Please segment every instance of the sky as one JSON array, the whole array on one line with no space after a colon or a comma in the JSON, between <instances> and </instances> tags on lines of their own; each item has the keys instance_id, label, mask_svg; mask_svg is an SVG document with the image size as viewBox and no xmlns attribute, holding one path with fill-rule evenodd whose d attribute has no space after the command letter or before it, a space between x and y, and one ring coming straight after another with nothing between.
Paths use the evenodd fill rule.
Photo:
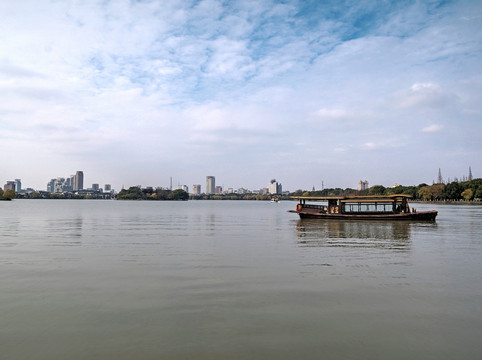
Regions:
<instances>
[{"instance_id":1,"label":"sky","mask_svg":"<svg viewBox=\"0 0 482 360\"><path fill-rule=\"evenodd\" d=\"M161 187L184 185L201 184L204 192L207 175L216 176L216 186L254 189L265 188L273 177L287 190L356 187L360 179L383 186L430 184L437 178L439 167L445 179L467 176L470 165L474 178L482 176L482 1L298 0L185 0L117 1L1 0L0 7L0 182L21 178L23 186L44 190L50 178L67 177L82 169L85 185L110 183L116 190L135 185Z\"/></svg>"}]
</instances>

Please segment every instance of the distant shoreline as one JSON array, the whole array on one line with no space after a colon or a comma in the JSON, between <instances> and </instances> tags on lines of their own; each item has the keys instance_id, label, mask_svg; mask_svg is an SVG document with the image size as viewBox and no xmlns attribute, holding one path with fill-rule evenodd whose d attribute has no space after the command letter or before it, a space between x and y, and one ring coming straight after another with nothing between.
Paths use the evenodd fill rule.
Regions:
<instances>
[{"instance_id":1,"label":"distant shoreline","mask_svg":"<svg viewBox=\"0 0 482 360\"><path fill-rule=\"evenodd\" d=\"M408 201L411 203L420 203L425 204L423 203L432 204L440 204L445 205L443 204L450 205L482 205L482 201L476 201L456 200L433 200L435 201L429 200L414 200L412 199Z\"/></svg>"}]
</instances>

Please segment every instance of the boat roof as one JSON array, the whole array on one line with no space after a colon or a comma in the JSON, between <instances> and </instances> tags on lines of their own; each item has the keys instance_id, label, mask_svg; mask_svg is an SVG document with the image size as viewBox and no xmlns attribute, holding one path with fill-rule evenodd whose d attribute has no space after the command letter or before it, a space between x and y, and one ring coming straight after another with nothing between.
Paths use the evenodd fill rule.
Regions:
<instances>
[{"instance_id":1,"label":"boat roof","mask_svg":"<svg viewBox=\"0 0 482 360\"><path fill-rule=\"evenodd\" d=\"M343 202L375 202L379 201L392 202L396 200L399 200L403 198L407 198L407 199L412 197L411 195L403 194L393 194L391 195L377 195L357 196L353 195L345 196L323 196L319 197L313 196L293 196L290 198L297 199L312 200L316 201L329 200L340 200Z\"/></svg>"}]
</instances>

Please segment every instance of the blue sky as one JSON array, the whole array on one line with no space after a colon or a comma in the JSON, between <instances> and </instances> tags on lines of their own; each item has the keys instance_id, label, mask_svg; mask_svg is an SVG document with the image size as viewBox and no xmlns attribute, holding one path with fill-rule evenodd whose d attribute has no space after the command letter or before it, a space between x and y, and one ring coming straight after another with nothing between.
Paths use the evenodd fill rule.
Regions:
<instances>
[{"instance_id":1,"label":"blue sky","mask_svg":"<svg viewBox=\"0 0 482 360\"><path fill-rule=\"evenodd\" d=\"M124 185L168 186L171 175L175 184L204 184L206 175L216 175L216 182L225 187L259 189L275 178L288 190L328 187L355 187L360 179L381 185L432 183L441 167L444 178L466 176L470 165L474 176L481 177L482 89L482 3L478 1L245 1L73 1L21 0L0 2L0 150L4 157L0 165L0 182L20 177L25 185L43 190L50 178L74 174L76 170L84 170L86 185L110 183L118 190Z\"/></svg>"}]
</instances>

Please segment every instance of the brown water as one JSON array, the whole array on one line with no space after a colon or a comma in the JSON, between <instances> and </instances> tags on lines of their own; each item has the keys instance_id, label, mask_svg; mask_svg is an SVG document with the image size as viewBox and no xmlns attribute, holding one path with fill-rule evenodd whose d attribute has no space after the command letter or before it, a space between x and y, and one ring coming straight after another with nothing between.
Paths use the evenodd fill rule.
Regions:
<instances>
[{"instance_id":1,"label":"brown water","mask_svg":"<svg viewBox=\"0 0 482 360\"><path fill-rule=\"evenodd\" d=\"M218 201L157 202L17 200L0 203L0 359L399 359L480 359L482 353L482 207L433 205L440 212L436 223L301 221L287 210L295 207L295 202ZM420 210L427 206L416 204Z\"/></svg>"}]
</instances>

